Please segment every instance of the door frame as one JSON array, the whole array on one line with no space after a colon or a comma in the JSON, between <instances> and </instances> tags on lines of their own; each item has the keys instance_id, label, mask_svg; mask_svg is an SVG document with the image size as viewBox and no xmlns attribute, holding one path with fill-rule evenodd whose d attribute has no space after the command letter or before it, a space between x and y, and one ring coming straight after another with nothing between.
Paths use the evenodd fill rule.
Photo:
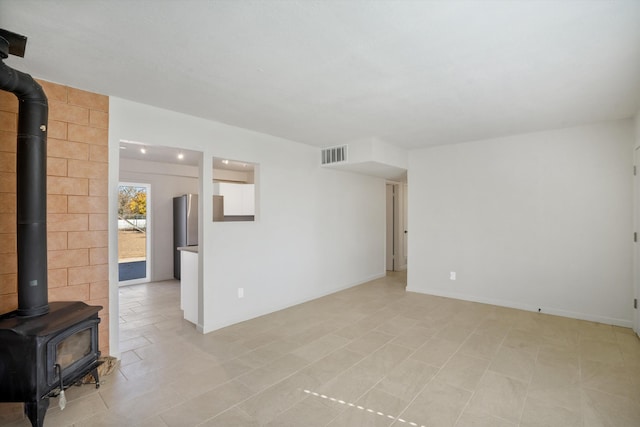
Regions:
<instances>
[{"instance_id":1,"label":"door frame","mask_svg":"<svg viewBox=\"0 0 640 427\"><path fill-rule=\"evenodd\" d=\"M392 217L393 223L393 235L394 245L393 252L394 256L393 271L403 271L407 269L407 182L390 181L388 180L385 187L385 212L387 208L387 185L393 186L393 213ZM387 253L385 248L385 270L386 266Z\"/></svg>"},{"instance_id":2,"label":"door frame","mask_svg":"<svg viewBox=\"0 0 640 427\"><path fill-rule=\"evenodd\" d=\"M633 201L634 212L633 219L633 226L636 233L640 231L640 151L640 147L635 147L633 157L634 170L633 183L634 194ZM636 301L640 300L640 242L634 243L633 268L633 297ZM640 309L636 308L633 311L633 329L640 338Z\"/></svg>"},{"instance_id":3,"label":"door frame","mask_svg":"<svg viewBox=\"0 0 640 427\"><path fill-rule=\"evenodd\" d=\"M152 221L151 217L152 205L151 184L138 182L127 182L123 181L118 183L118 191L121 186L142 187L146 189L146 201L147 209L145 221L146 221L146 236L145 243L146 247L145 262L145 276L146 277L123 281L118 281L118 286L127 286L136 284L147 283L151 281L151 259Z\"/></svg>"}]
</instances>

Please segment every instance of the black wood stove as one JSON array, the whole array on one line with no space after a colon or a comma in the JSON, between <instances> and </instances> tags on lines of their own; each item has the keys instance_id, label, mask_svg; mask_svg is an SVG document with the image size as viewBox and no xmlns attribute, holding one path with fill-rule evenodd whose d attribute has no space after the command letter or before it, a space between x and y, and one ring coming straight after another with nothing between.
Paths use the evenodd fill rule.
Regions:
<instances>
[{"instance_id":1,"label":"black wood stove","mask_svg":"<svg viewBox=\"0 0 640 427\"><path fill-rule=\"evenodd\" d=\"M11 402L25 402L25 412L34 427L42 426L45 414L49 404L49 398L57 396L64 390L77 382L90 372L93 376L98 387L99 383L97 371L99 354L98 347L98 311L103 307L89 306L81 302L52 302L48 314L30 318L19 317L15 311L0 317L0 401Z\"/></svg>"},{"instance_id":2,"label":"black wood stove","mask_svg":"<svg viewBox=\"0 0 640 427\"><path fill-rule=\"evenodd\" d=\"M25 412L34 427L42 427L51 396L60 396L59 403L63 410L65 403L64 390L90 373L99 387L97 369L99 365L98 330L100 306L90 306L82 302L48 302L47 274L46 207L46 137L48 121L48 102L43 90L29 75L8 67L3 61L10 54L24 56L25 37L0 29L0 89L15 94L19 101L16 174L18 282L18 309L0 316L0 402L25 402Z\"/></svg>"}]
</instances>

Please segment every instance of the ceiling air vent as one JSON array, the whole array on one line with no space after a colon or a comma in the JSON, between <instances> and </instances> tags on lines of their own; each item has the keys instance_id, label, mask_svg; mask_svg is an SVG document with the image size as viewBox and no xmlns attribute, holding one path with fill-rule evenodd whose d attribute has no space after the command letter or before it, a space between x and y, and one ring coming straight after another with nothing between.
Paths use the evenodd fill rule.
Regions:
<instances>
[{"instance_id":1,"label":"ceiling air vent","mask_svg":"<svg viewBox=\"0 0 640 427\"><path fill-rule=\"evenodd\" d=\"M338 146L322 149L322 165L338 163L347 161L347 144L342 146Z\"/></svg>"}]
</instances>

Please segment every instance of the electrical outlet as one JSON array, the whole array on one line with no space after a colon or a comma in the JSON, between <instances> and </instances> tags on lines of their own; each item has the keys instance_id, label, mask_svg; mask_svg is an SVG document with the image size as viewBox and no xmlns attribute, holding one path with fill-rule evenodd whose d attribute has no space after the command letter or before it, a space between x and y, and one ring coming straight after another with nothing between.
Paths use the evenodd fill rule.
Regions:
<instances>
[{"instance_id":1,"label":"electrical outlet","mask_svg":"<svg viewBox=\"0 0 640 427\"><path fill-rule=\"evenodd\" d=\"M242 288L238 288L238 298L243 298L244 296L244 289Z\"/></svg>"},{"instance_id":2,"label":"electrical outlet","mask_svg":"<svg viewBox=\"0 0 640 427\"><path fill-rule=\"evenodd\" d=\"M450 280L455 281L456 279L456 272L450 272Z\"/></svg>"}]
</instances>

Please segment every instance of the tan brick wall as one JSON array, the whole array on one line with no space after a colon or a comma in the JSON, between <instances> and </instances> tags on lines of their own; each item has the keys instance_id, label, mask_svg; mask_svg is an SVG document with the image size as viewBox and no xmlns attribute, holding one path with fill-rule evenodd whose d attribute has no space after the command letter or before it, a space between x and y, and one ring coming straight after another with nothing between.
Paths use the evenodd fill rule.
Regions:
<instances>
[{"instance_id":1,"label":"tan brick wall","mask_svg":"<svg viewBox=\"0 0 640 427\"><path fill-rule=\"evenodd\" d=\"M108 97L40 80L49 100L49 117L47 151L47 182L48 280L50 301L79 300L102 306L100 330L100 347L103 354L109 354L108 271L108 233L107 228L108 200ZM8 92L0 91L0 314L17 309L16 208L15 188L17 121L18 105L17 98Z\"/></svg>"}]
</instances>

